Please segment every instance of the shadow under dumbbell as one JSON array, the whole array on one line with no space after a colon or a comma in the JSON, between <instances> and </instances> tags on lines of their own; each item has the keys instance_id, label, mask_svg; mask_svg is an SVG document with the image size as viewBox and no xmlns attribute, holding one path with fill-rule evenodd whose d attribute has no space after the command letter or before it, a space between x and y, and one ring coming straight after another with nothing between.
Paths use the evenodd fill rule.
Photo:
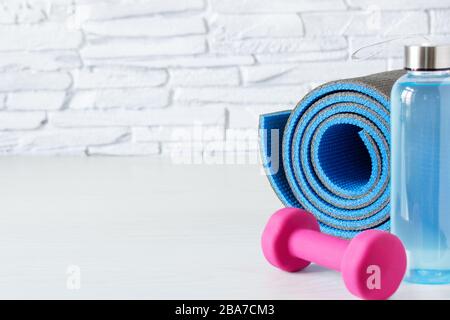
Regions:
<instances>
[{"instance_id":1,"label":"shadow under dumbbell","mask_svg":"<svg viewBox=\"0 0 450 320\"><path fill-rule=\"evenodd\" d=\"M307 274L312 273L316 274L317 273L330 272L330 270L321 266L320 266L316 264L312 264L310 265L301 271L302 274Z\"/></svg>"}]
</instances>

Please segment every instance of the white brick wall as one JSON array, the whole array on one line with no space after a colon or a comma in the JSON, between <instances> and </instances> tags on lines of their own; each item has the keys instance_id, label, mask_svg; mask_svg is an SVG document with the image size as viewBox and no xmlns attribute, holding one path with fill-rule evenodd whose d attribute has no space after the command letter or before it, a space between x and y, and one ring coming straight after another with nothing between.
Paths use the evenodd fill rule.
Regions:
<instances>
[{"instance_id":1,"label":"white brick wall","mask_svg":"<svg viewBox=\"0 0 450 320\"><path fill-rule=\"evenodd\" d=\"M186 149L208 156L215 154L256 150L255 130L259 114L291 108L308 90L324 81L382 71L401 66L401 46L393 46L367 61L359 62L351 61L351 52L365 45L398 37L426 35L441 42L450 42L450 0L8 0L0 2L0 155L65 155L146 156L163 155ZM224 143L230 140L246 140L233 149ZM194 141L190 146L182 141L187 137ZM201 141L210 141L209 146L202 146Z\"/></svg>"}]
</instances>

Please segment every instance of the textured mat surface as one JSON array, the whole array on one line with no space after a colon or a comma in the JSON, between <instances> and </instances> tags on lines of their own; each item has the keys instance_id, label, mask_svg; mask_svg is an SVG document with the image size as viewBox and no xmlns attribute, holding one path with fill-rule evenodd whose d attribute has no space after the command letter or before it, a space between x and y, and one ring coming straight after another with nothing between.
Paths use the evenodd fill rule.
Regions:
<instances>
[{"instance_id":1,"label":"textured mat surface","mask_svg":"<svg viewBox=\"0 0 450 320\"><path fill-rule=\"evenodd\" d=\"M286 111L262 115L260 119L261 149L264 164L268 178L274 190L280 199L286 206L301 207L313 213L319 221L323 232L346 238L351 238L361 231L372 228L389 230L389 148L390 144L389 97L392 85L405 71L398 70L357 78L334 81L318 87L303 98L292 111Z\"/></svg>"}]
</instances>

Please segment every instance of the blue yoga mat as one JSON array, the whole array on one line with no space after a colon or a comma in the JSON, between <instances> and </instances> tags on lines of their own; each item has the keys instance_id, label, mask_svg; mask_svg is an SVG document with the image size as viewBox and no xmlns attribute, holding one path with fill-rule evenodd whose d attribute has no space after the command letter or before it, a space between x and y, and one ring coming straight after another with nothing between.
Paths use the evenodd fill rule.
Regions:
<instances>
[{"instance_id":1,"label":"blue yoga mat","mask_svg":"<svg viewBox=\"0 0 450 320\"><path fill-rule=\"evenodd\" d=\"M285 206L304 208L314 214L319 221L323 232L344 238L351 238L363 230L372 229L389 230L390 170L389 158L390 134L389 96L393 84L405 71L400 70L380 73L364 77L329 82L315 89L304 97L293 110L261 115L260 123L261 152L265 169L269 180L274 190Z\"/></svg>"}]
</instances>

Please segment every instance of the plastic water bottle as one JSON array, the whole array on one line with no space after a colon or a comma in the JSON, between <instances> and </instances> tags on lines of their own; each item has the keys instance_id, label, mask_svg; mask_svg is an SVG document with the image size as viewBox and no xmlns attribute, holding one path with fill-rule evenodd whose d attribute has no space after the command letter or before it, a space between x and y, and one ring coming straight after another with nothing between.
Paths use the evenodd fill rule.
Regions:
<instances>
[{"instance_id":1,"label":"plastic water bottle","mask_svg":"<svg viewBox=\"0 0 450 320\"><path fill-rule=\"evenodd\" d=\"M405 280L409 282L431 284L450 283L450 46L423 46L405 46L405 68L408 72L394 83L391 95L391 212L392 232L402 240L407 250L408 266Z\"/></svg>"}]
</instances>

